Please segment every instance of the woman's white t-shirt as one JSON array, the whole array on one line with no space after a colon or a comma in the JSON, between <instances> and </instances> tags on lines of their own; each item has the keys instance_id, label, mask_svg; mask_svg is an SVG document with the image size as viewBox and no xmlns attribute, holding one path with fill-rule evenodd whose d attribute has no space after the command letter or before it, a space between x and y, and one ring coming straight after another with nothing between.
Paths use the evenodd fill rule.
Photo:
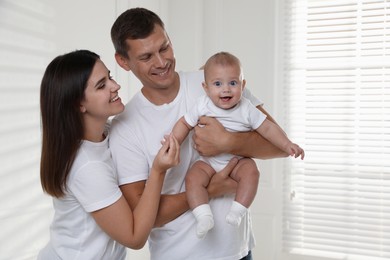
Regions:
<instances>
[{"instance_id":1,"label":"woman's white t-shirt","mask_svg":"<svg viewBox=\"0 0 390 260\"><path fill-rule=\"evenodd\" d=\"M97 143L87 141L83 141L81 145L71 169L67 182L67 191L65 196L59 199L54 198L53 203L55 212L53 221L50 228L50 240L46 247L39 254L38 259L52 260L59 259L86 260L105 259L109 260L114 259L126 259L126 251L125 247L112 239L99 227L93 218L90 213L106 207L116 202L122 195L118 185L118 179L108 146L108 136L104 141Z\"/></svg>"}]
</instances>

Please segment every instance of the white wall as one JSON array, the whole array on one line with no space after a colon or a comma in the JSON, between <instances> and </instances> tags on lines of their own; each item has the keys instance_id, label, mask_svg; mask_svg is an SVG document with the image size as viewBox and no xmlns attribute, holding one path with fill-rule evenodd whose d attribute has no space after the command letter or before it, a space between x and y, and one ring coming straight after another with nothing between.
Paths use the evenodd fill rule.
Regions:
<instances>
[{"instance_id":1,"label":"white wall","mask_svg":"<svg viewBox=\"0 0 390 260\"><path fill-rule=\"evenodd\" d=\"M247 85L253 93L264 101L266 109L273 115L277 121L281 121L277 114L275 101L277 56L276 33L277 22L275 16L277 9L275 0L259 0L238 1L232 0L196 1L170 0L169 5L169 18L165 19L168 31L173 43L177 60L178 69L191 69L198 68L212 54L218 51L225 50L236 54L241 60L244 67L244 73L247 81ZM256 233L257 245L253 253L256 259L278 259L279 255L281 224L281 174L277 164L283 161L279 159L271 161L258 161L261 173L261 181L256 200L252 206L252 213L253 227Z\"/></svg>"},{"instance_id":2,"label":"white wall","mask_svg":"<svg viewBox=\"0 0 390 260\"><path fill-rule=\"evenodd\" d=\"M109 34L110 28L117 15L129 7L141 6L149 8L158 13L163 19L174 46L178 70L198 69L208 56L217 51L225 50L236 54L242 61L246 78L251 91L265 102L265 107L280 122L278 117L275 80L276 56L276 21L275 17L277 0L249 0L245 1L227 0L140 0L136 1L126 0L107 1L103 0L70 0L66 1L36 0L1 0L0 5L0 30L6 24L11 24L17 20L12 15L5 17L1 12L11 5L22 5L21 12L26 12L26 5L31 9L39 7L45 11L47 24L44 31L32 35L41 38L48 43L41 47L46 49L29 55L28 51L23 51L16 56L17 50L0 51L0 66L4 68L10 63L4 61L4 57L18 57L13 66L20 66L22 61L37 64L35 76L32 83L34 94L28 98L34 97L35 117L35 139L39 131L38 100L39 82L45 66L55 56L76 49L86 48L98 53L122 86L121 95L125 101L139 88L139 82L117 67L113 57L114 52ZM52 213L50 199L41 193L39 183L39 145L37 142L32 153L35 157L34 167L22 172L20 177L29 176L33 179L27 187L13 186L18 180L8 180L8 194L0 193L12 200L6 204L0 198L0 230L6 229L15 230L10 242L9 233L0 232L0 259L34 259L35 254L48 238L48 231ZM275 161L258 161L262 176L257 198L252 207L253 226L256 233L257 245L253 253L256 259L278 259L278 242L280 238L280 215L281 199L280 172ZM22 203L12 203L15 194L26 193L26 189L34 191L34 198L29 209L32 214L25 214L26 205ZM26 225L23 230L18 229L19 224L13 220L20 214L24 216L24 222L33 223L40 218L39 227L34 227L34 233L27 231L33 228L34 224ZM140 251L129 250L129 259L148 259L147 248ZM0 168L0 191L6 177L11 174L6 168ZM7 155L7 163L17 163L19 158L17 152ZM0 73L0 93L6 86L6 76ZM6 148L13 145L5 136L2 140ZM17 36L14 41L22 45L30 45L28 41L20 42ZM2 122L11 119L3 114L0 118ZM41 53L39 63L34 62L37 53ZM23 243L18 242L19 235L25 236ZM40 15L32 13L28 11L32 17ZM4 39L0 39L0 46L2 46ZM6 163L1 159L0 166ZM1 100L10 103L10 99ZM16 248L12 243L19 243ZM18 72L21 78L24 73Z\"/></svg>"}]
</instances>

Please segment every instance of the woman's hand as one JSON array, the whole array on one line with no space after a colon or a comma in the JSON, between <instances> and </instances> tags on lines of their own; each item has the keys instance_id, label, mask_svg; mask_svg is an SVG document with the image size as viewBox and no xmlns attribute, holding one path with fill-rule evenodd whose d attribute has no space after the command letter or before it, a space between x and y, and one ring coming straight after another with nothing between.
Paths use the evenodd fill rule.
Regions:
<instances>
[{"instance_id":1,"label":"woman's hand","mask_svg":"<svg viewBox=\"0 0 390 260\"><path fill-rule=\"evenodd\" d=\"M170 168L179 164L180 160L180 146L177 140L173 135L174 134L170 134L164 141L154 160L153 165L153 166L156 170L160 172L164 172Z\"/></svg>"}]
</instances>

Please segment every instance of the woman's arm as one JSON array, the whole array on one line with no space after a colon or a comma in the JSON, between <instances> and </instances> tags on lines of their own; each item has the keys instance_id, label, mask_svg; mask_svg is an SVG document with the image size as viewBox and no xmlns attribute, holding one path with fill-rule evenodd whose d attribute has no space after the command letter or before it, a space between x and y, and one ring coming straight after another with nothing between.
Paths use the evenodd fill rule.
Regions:
<instances>
[{"instance_id":1,"label":"woman's arm","mask_svg":"<svg viewBox=\"0 0 390 260\"><path fill-rule=\"evenodd\" d=\"M160 199L160 195L165 175L166 170L178 164L180 149L177 140L171 135L168 141L165 142L154 160L150 175L142 193L139 197L137 205L132 209L127 202L124 195L115 203L107 207L91 213L97 223L111 238L128 247L135 249L139 249L143 247L146 242L150 232L154 225L159 207Z\"/></svg>"}]
</instances>

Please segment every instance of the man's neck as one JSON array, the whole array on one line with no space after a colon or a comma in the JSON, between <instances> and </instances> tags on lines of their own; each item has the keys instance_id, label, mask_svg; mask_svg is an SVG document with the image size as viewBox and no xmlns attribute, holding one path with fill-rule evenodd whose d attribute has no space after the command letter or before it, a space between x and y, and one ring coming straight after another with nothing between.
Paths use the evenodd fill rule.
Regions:
<instances>
[{"instance_id":1,"label":"man's neck","mask_svg":"<svg viewBox=\"0 0 390 260\"><path fill-rule=\"evenodd\" d=\"M142 93L145 97L147 99L152 103L156 105L160 105L167 104L171 103L176 97L178 94L180 86L180 80L178 74L176 73L174 84L172 86L164 88L150 88L142 87L141 91Z\"/></svg>"}]
</instances>

